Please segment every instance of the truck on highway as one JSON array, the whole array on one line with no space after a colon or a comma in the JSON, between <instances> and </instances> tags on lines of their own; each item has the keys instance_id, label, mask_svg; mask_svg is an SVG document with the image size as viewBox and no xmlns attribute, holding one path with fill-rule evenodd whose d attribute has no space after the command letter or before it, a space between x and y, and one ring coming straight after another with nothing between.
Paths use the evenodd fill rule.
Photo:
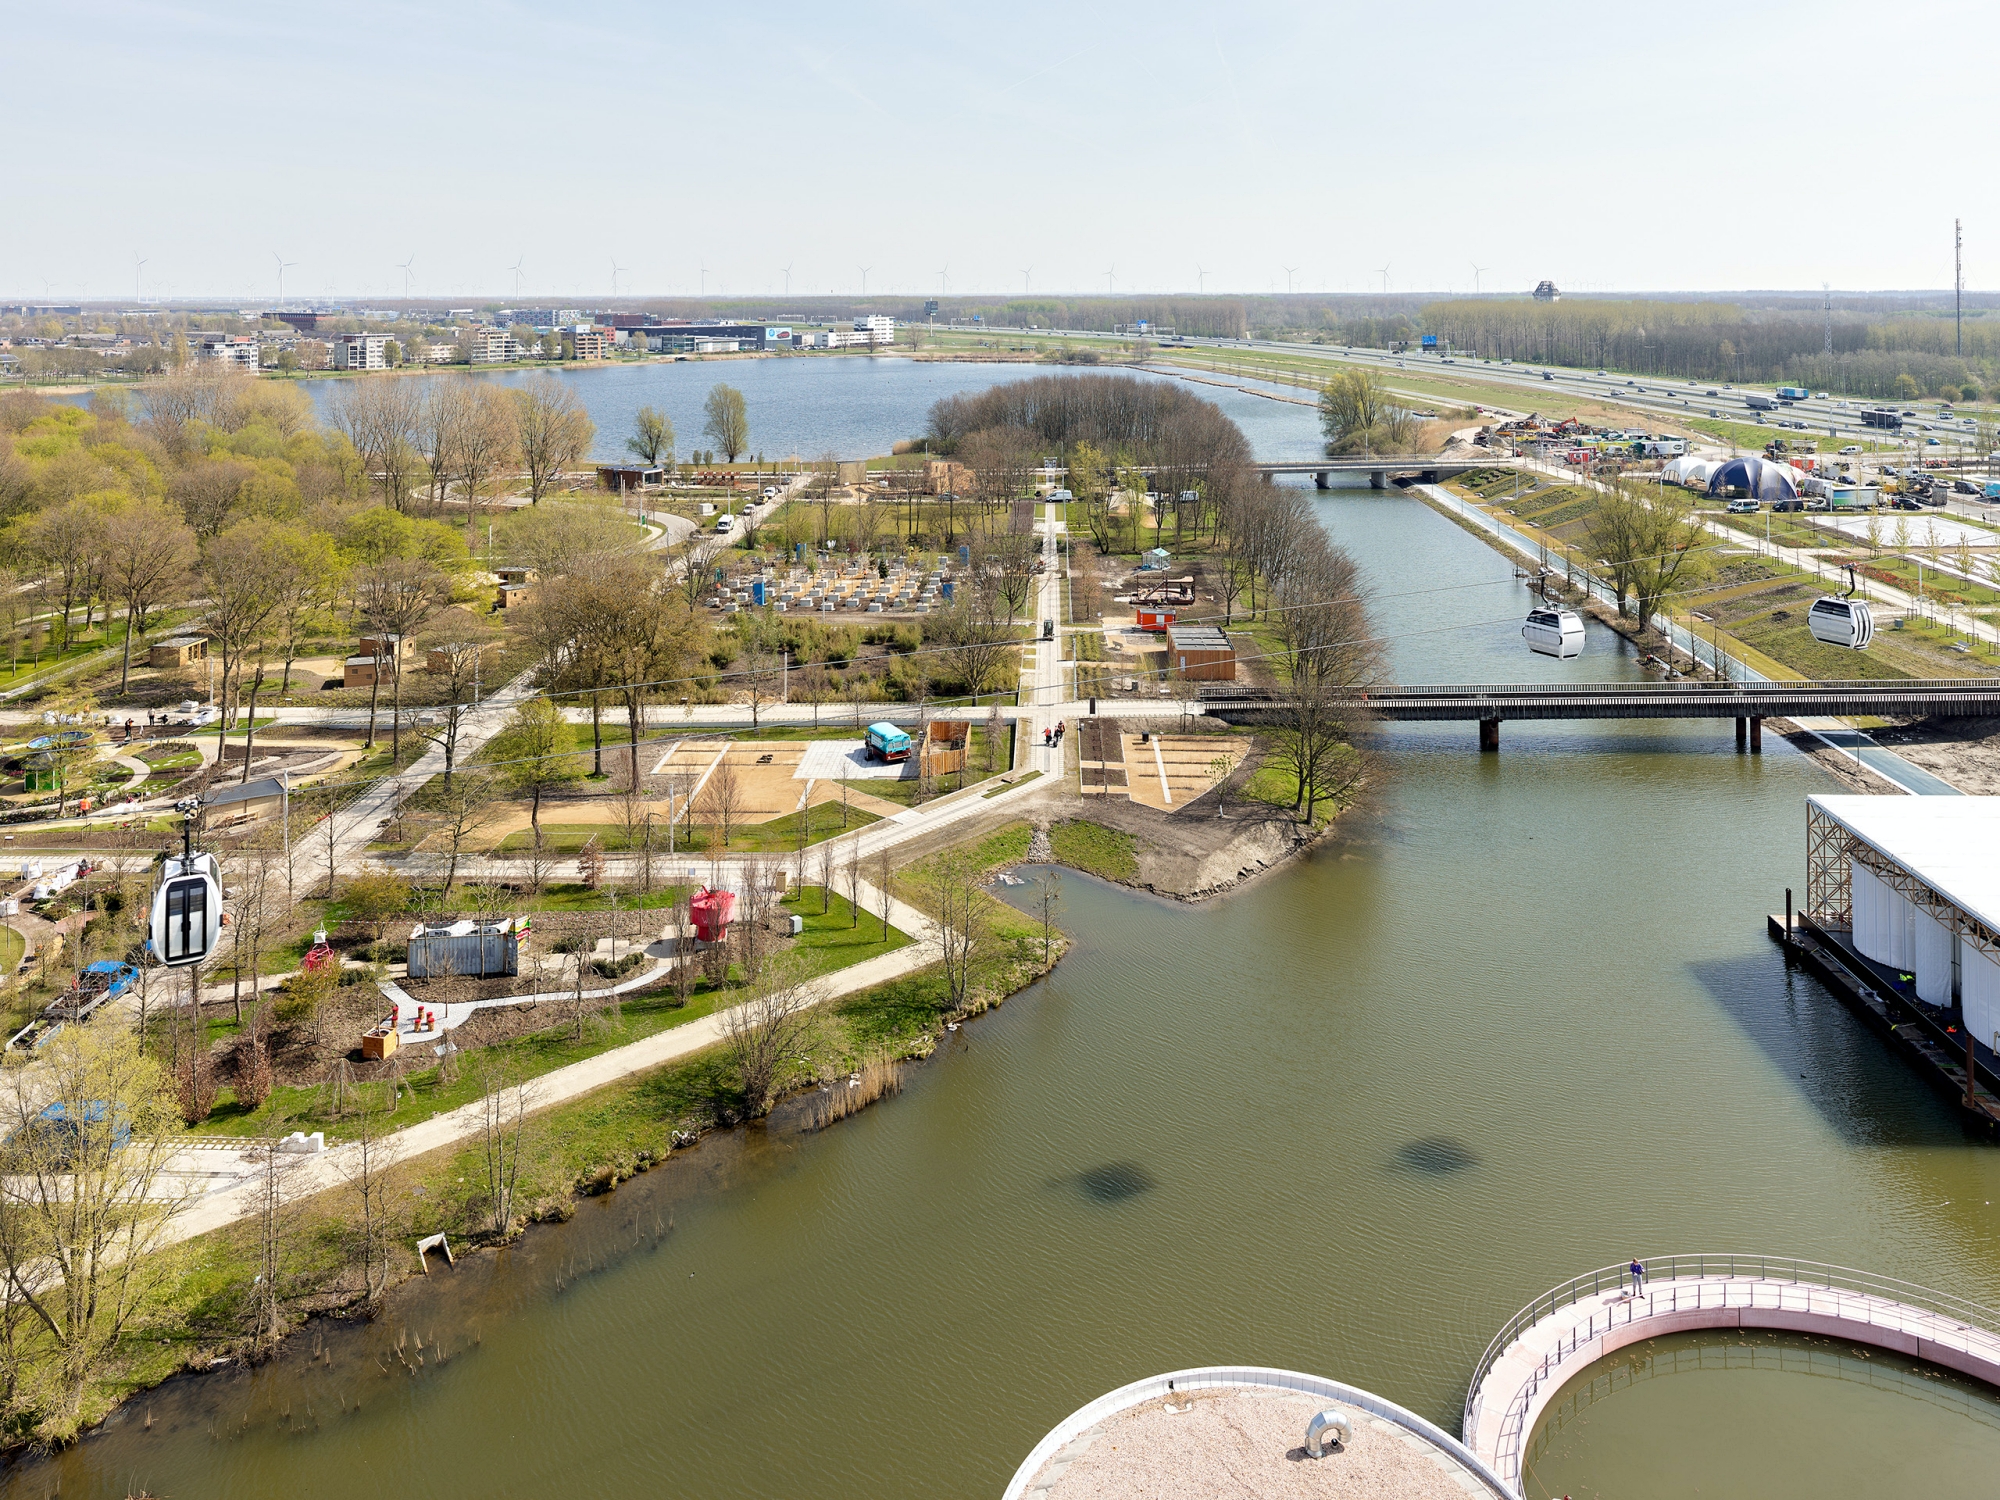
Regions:
<instances>
[{"instance_id":1,"label":"truck on highway","mask_svg":"<svg viewBox=\"0 0 2000 1500\"><path fill-rule=\"evenodd\" d=\"M1775 398L1756 393L1748 393L1743 398L1746 406L1752 410L1763 411L1775 411L1778 407L1778 403Z\"/></svg>"},{"instance_id":2,"label":"truck on highway","mask_svg":"<svg viewBox=\"0 0 2000 1500\"><path fill-rule=\"evenodd\" d=\"M1789 402L1809 399L1811 394L1808 388L1800 387L1778 387L1775 394L1779 400Z\"/></svg>"},{"instance_id":3,"label":"truck on highway","mask_svg":"<svg viewBox=\"0 0 2000 1500\"><path fill-rule=\"evenodd\" d=\"M1892 408L1876 407L1863 409L1860 414L1861 421L1864 426L1898 431L1902 425L1902 415Z\"/></svg>"}]
</instances>

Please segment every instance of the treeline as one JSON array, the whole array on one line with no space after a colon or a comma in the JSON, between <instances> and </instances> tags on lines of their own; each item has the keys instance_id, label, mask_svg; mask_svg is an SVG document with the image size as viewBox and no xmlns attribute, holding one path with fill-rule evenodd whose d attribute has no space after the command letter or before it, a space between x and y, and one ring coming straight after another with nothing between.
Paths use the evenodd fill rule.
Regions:
<instances>
[{"instance_id":1,"label":"treeline","mask_svg":"<svg viewBox=\"0 0 2000 1500\"><path fill-rule=\"evenodd\" d=\"M1977 311L1965 320L1963 357L1954 352L1957 335L1952 318L1929 310L1874 317L1836 310L1832 325L1833 354L1825 353L1826 319L1821 309L1747 311L1727 302L1570 300L1552 304L1468 299L1427 304L1403 338L1427 333L1470 355L1572 367L1605 367L1685 379L1808 385L1862 397L1973 399L2000 386L2000 316ZM1332 331L1339 342L1382 343L1385 339L1353 337L1364 329L1341 327Z\"/></svg>"}]
</instances>

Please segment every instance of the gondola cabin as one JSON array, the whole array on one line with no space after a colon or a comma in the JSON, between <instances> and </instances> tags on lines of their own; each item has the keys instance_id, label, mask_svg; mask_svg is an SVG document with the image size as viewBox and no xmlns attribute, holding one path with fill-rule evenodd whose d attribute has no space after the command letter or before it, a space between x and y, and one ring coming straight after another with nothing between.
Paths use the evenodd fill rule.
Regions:
<instances>
[{"instance_id":1,"label":"gondola cabin","mask_svg":"<svg viewBox=\"0 0 2000 1500\"><path fill-rule=\"evenodd\" d=\"M1864 649L1871 642L1874 631L1871 608L1868 603L1861 600L1828 596L1820 598L1810 607L1808 620L1811 633L1819 642L1856 649Z\"/></svg>"},{"instance_id":2,"label":"gondola cabin","mask_svg":"<svg viewBox=\"0 0 2000 1500\"><path fill-rule=\"evenodd\" d=\"M196 964L207 958L216 945L222 920L222 894L214 855L205 853L167 858L153 896L149 934L152 954L169 967Z\"/></svg>"},{"instance_id":3,"label":"gondola cabin","mask_svg":"<svg viewBox=\"0 0 2000 1500\"><path fill-rule=\"evenodd\" d=\"M1575 611L1554 606L1544 606L1531 609L1522 630L1523 636L1532 651L1566 660L1580 655L1584 645L1585 631L1582 619Z\"/></svg>"}]
</instances>

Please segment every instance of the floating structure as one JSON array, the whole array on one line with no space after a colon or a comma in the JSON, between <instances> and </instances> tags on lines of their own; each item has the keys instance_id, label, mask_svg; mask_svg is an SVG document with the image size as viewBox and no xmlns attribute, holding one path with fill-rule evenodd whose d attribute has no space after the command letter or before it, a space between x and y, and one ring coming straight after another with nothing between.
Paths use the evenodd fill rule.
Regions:
<instances>
[{"instance_id":1,"label":"floating structure","mask_svg":"<svg viewBox=\"0 0 2000 1500\"><path fill-rule=\"evenodd\" d=\"M1139 1380L1094 1400L1061 1422L1029 1454L1004 1491L1004 1500L1070 1500L1071 1496L1116 1500L1166 1494L1254 1493L1274 1499L1293 1495L1378 1500L1516 1500L1516 1492L1462 1443L1416 1414L1366 1390L1314 1375L1263 1367L1202 1367Z\"/></svg>"},{"instance_id":2,"label":"floating structure","mask_svg":"<svg viewBox=\"0 0 2000 1500\"><path fill-rule=\"evenodd\" d=\"M1803 911L1771 919L1772 934L1813 967L1838 995L1913 1060L1931 1082L1980 1123L2000 1128L2000 860L2000 797L1880 797L1811 796L1807 800L1807 887Z\"/></svg>"}]
</instances>

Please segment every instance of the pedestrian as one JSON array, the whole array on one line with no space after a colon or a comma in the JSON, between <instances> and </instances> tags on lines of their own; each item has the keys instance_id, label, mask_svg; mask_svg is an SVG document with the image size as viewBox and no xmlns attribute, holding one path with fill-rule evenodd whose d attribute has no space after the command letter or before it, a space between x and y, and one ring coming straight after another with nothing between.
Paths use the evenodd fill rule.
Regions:
<instances>
[{"instance_id":1,"label":"pedestrian","mask_svg":"<svg viewBox=\"0 0 2000 1500\"><path fill-rule=\"evenodd\" d=\"M1646 1273L1645 1268L1639 1260L1635 1258L1630 1263L1628 1268L1632 1277L1632 1295L1636 1297L1641 1293L1643 1279Z\"/></svg>"},{"instance_id":2,"label":"pedestrian","mask_svg":"<svg viewBox=\"0 0 2000 1500\"><path fill-rule=\"evenodd\" d=\"M1043 737L1044 747L1047 748L1051 745L1052 739L1052 732L1046 725L1042 731Z\"/></svg>"},{"instance_id":3,"label":"pedestrian","mask_svg":"<svg viewBox=\"0 0 2000 1500\"><path fill-rule=\"evenodd\" d=\"M125 739L128 744L133 739L135 722L131 717L128 717L124 724L125 732Z\"/></svg>"}]
</instances>

